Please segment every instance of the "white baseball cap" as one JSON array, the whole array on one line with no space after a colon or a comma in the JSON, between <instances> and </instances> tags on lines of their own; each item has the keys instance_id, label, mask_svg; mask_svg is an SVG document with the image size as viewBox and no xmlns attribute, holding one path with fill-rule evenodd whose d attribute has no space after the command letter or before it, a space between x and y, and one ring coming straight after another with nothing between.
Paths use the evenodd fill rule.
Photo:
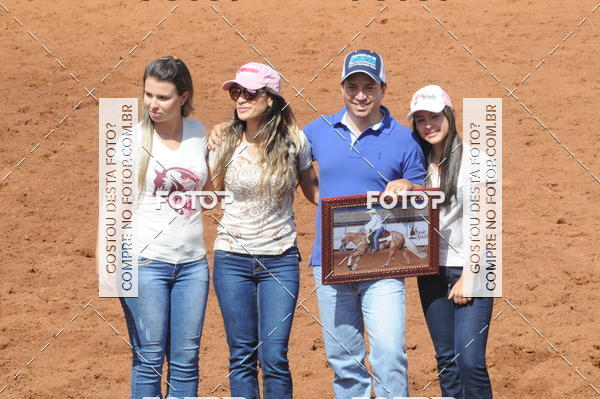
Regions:
<instances>
[{"instance_id":1,"label":"white baseball cap","mask_svg":"<svg viewBox=\"0 0 600 399\"><path fill-rule=\"evenodd\" d=\"M447 106L453 109L453 106L449 96L440 86L434 85L427 85L416 92L413 96L410 105L410 111L407 116L408 120L412 119L415 112L420 111L440 112Z\"/></svg>"}]
</instances>

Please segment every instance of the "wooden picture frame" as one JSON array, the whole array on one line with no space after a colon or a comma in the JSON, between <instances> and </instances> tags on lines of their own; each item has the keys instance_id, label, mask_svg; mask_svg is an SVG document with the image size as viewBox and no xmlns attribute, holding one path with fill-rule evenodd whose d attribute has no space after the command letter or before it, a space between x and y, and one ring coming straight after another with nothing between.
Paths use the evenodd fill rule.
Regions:
<instances>
[{"instance_id":1,"label":"wooden picture frame","mask_svg":"<svg viewBox=\"0 0 600 399\"><path fill-rule=\"evenodd\" d=\"M405 197L377 194L322 198L322 283L326 285L362 281L439 274L439 208L429 195L442 192L435 189L411 191ZM388 234L379 232L379 252L372 252L375 243L368 239L375 235L371 228L383 225ZM371 232L368 236L365 232L365 227Z\"/></svg>"}]
</instances>

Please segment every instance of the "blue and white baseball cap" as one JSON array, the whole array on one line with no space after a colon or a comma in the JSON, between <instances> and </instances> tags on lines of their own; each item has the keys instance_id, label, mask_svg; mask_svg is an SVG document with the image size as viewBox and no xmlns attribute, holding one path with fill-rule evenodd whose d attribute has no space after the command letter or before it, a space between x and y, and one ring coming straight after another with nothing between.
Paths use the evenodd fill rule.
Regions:
<instances>
[{"instance_id":1,"label":"blue and white baseball cap","mask_svg":"<svg viewBox=\"0 0 600 399\"><path fill-rule=\"evenodd\" d=\"M360 50L354 51L346 55L342 72L342 82L347 79L351 75L357 73L365 73L368 75L378 83L386 83L385 74L385 70L382 58L379 54L373 51L364 49Z\"/></svg>"}]
</instances>

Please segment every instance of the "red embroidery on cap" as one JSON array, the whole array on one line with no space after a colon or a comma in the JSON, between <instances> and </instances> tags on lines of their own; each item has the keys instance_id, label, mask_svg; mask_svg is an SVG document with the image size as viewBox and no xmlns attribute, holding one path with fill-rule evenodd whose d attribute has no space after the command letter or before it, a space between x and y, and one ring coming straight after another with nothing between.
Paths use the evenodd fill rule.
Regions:
<instances>
[{"instance_id":1,"label":"red embroidery on cap","mask_svg":"<svg viewBox=\"0 0 600 399\"><path fill-rule=\"evenodd\" d=\"M242 72L246 72L259 73L259 70L254 68L241 68L236 72L238 73Z\"/></svg>"}]
</instances>

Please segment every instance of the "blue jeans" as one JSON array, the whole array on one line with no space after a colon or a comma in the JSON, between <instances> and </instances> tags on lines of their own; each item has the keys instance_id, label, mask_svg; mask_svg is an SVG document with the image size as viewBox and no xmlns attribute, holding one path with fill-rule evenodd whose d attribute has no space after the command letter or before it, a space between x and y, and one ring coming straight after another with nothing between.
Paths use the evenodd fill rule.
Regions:
<instances>
[{"instance_id":1,"label":"blue jeans","mask_svg":"<svg viewBox=\"0 0 600 399\"><path fill-rule=\"evenodd\" d=\"M321 266L314 266L313 271L316 284L319 307L327 358L334 372L334 390L336 399L345 399L355 397L371 397L371 377L364 364L366 354L364 334L364 327L366 327L370 343L369 361L373 367L374 389L377 397L391 398L396 397L408 397L407 358L404 347L405 313L405 291L403 279L386 279L375 281L327 285L321 285Z\"/></svg>"},{"instance_id":2,"label":"blue jeans","mask_svg":"<svg viewBox=\"0 0 600 399\"><path fill-rule=\"evenodd\" d=\"M373 238L373 248L375 252L378 251L379 251L379 238L384 231L384 228L382 227L374 231Z\"/></svg>"},{"instance_id":3,"label":"blue jeans","mask_svg":"<svg viewBox=\"0 0 600 399\"><path fill-rule=\"evenodd\" d=\"M492 398L492 390L486 364L486 348L493 303L493 298L474 298L466 305L457 305L447 298L451 287L461 276L462 268L456 267L440 267L440 275L418 277L418 284L422 307L435 350L440 384L442 395L453 397L457 399L485 399ZM457 353L459 356L453 361Z\"/></svg>"},{"instance_id":4,"label":"blue jeans","mask_svg":"<svg viewBox=\"0 0 600 399\"><path fill-rule=\"evenodd\" d=\"M230 374L229 378L231 396L253 399L260 398L258 383L257 361L261 364L263 380L263 398L268 399L292 399L292 379L287 357L289 339L299 288L299 254L297 248L293 247L280 255L261 255L253 256L217 250L214 253L214 277L213 282L224 322L230 353Z\"/></svg>"},{"instance_id":5,"label":"blue jeans","mask_svg":"<svg viewBox=\"0 0 600 399\"><path fill-rule=\"evenodd\" d=\"M167 398L180 398L197 396L199 373L199 349L209 287L209 271L206 259L176 265L140 257L138 271L139 285L137 298L121 298L132 349L133 364L131 374L131 399L140 399L146 397L161 397L161 375L164 356L168 359Z\"/></svg>"}]
</instances>

